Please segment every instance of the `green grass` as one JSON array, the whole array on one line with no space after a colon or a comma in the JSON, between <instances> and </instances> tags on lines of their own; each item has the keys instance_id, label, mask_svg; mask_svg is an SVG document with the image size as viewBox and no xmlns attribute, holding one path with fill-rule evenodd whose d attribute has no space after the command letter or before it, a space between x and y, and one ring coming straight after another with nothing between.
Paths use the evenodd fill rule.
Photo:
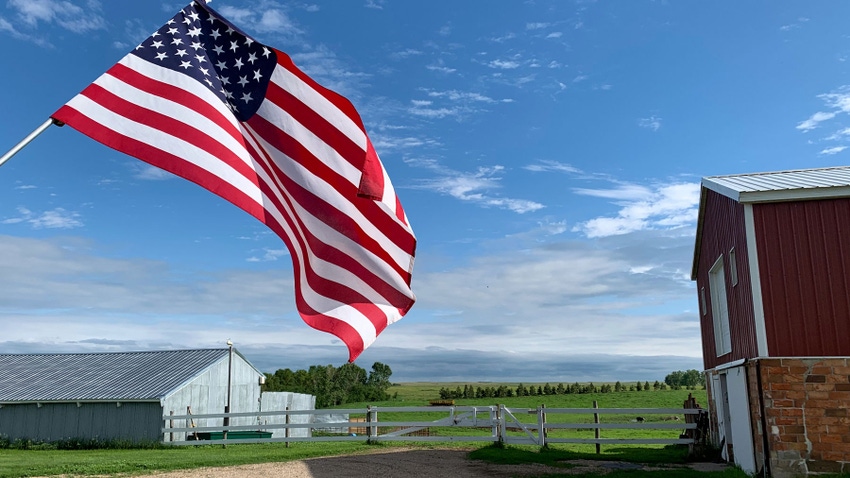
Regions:
<instances>
[{"instance_id":1,"label":"green grass","mask_svg":"<svg viewBox=\"0 0 850 478\"><path fill-rule=\"evenodd\" d=\"M136 474L158 471L285 461L362 452L378 447L388 447L400 443L384 443L369 446L364 442L334 442L304 443L298 442L286 447L282 443L230 445L225 448L216 445L151 449L53 450L20 450L0 449L0 478L47 476L63 474L79 476L92 475ZM683 447L645 446L603 446L601 456L594 453L594 445L556 445L542 451L535 446L498 448L487 445L473 452L472 457L489 461L513 463L547 463L579 458L665 463L682 463L686 458ZM456 405L493 405L500 403L510 408L535 408L542 403L548 408L589 408L596 399L602 408L680 408L688 393L693 393L700 404L705 405L705 391L653 391L560 395L490 399L458 399ZM399 384L389 388L390 395L399 392L395 400L370 404L381 407L426 406L429 400L439 398L439 389L451 384ZM398 414L385 412L380 414L380 420L426 421L446 417L446 413L422 412ZM666 470L657 474L639 474L634 471L614 471L605 477L694 476L695 472L688 470L688 475L668 474ZM467 448L481 444L427 443L404 442L403 446ZM567 416L550 414L547 421L592 422L592 415ZM603 430L603 437L647 435L651 433L646 430ZM553 432L549 436L574 436L593 437L592 430ZM472 430L444 427L436 430L441 435L470 434ZM603 415L602 422L626 422L632 419L631 415L619 416ZM747 476L742 474L703 474L698 476L733 478ZM367 404L345 404L341 408L366 408ZM676 430L660 431L666 437L679 434ZM535 415L521 415L524 421L533 422ZM648 421L662 418L647 416ZM480 434L489 434L488 430L480 430Z\"/></svg>"},{"instance_id":2,"label":"green grass","mask_svg":"<svg viewBox=\"0 0 850 478\"><path fill-rule=\"evenodd\" d=\"M0 450L0 478L10 478L67 474L72 475L106 475L120 473L137 474L147 472L272 462L277 462L361 452L374 448L368 444L355 442L333 443L292 443L288 449L281 443L265 444L229 445L225 448L213 445L193 447L181 447L153 449L62 450Z\"/></svg>"}]
</instances>

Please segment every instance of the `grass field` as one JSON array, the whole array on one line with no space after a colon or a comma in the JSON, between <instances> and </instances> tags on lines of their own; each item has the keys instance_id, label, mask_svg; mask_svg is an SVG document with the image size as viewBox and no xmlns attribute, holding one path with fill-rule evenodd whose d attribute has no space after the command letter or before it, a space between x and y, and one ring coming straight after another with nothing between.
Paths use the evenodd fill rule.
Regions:
<instances>
[{"instance_id":1,"label":"grass field","mask_svg":"<svg viewBox=\"0 0 850 478\"><path fill-rule=\"evenodd\" d=\"M155 449L116 449L75 451L57 450L0 450L0 478L59 475L63 474L79 476L88 475L137 474L146 472L216 466L285 461L358 452L377 446L389 446L393 444L368 445L364 442L293 443L289 448L280 443L272 444L186 447ZM604 446L602 455L594 455L594 445L556 445L544 452L533 446L497 448L482 443L472 457L489 461L523 463L582 458L665 463L680 463L686 460L686 450L682 447L646 446ZM666 390L653 391L560 395L483 399L456 400L457 405L493 405L501 403L511 408L535 408L542 403L548 408L589 408L595 399L602 408L680 408L690 392L701 405L705 404L705 391ZM388 392L398 395L394 400L370 404L378 406L425 406L429 400L439 398L440 387L453 387L458 384L434 383L395 384ZM747 476L736 469L719 474L688 472L688 476L708 476L718 478L735 478ZM641 474L630 470L627 475L631 478L657 476L686 476L660 472L656 474ZM604 416L603 421L624 422L632 419L631 415L619 416ZM614 437L621 432L628 436L634 430L604 430L604 436ZM428 411L419 416L405 416L398 420L429 420ZM592 415L569 416L570 421L592 421ZM444 443L426 445L405 443L404 446L466 446ZM346 404L343 408L366 408L364 404ZM394 420L389 412L380 420ZM592 436L592 432L585 431L576 432ZM552 415L550 422L562 419ZM617 472L605 476L616 478Z\"/></svg>"}]
</instances>

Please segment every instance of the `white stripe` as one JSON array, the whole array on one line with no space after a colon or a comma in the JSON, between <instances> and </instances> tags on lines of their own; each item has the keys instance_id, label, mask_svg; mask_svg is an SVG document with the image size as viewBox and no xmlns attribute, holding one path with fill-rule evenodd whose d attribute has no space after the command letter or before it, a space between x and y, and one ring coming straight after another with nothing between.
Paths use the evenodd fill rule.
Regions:
<instances>
[{"instance_id":1,"label":"white stripe","mask_svg":"<svg viewBox=\"0 0 850 478\"><path fill-rule=\"evenodd\" d=\"M262 140L261 149L266 151L275 163L287 177L326 201L341 214L353 219L371 238L375 239L378 243L403 270L408 270L412 256L387 238L381 230L365 218L355 206L321 178L266 142ZM409 290L406 282L389 267L385 265L383 260L362 246L313 216L298 204L296 213L315 236L330 244L334 244L339 249L377 273L386 268L392 274L378 274L395 288L402 291ZM256 138L260 136L245 126Z\"/></svg>"},{"instance_id":2,"label":"white stripe","mask_svg":"<svg viewBox=\"0 0 850 478\"><path fill-rule=\"evenodd\" d=\"M322 178L315 175L308 169L285 154L266 143L262 148L269 152L277 164L287 176L304 188L312 192L327 202L337 210L353 219L371 237L377 240L399 266L406 270L409 265L410 255L386 237L383 231L370 222L354 204L346 197L342 195ZM280 124L279 117L284 111L275 106L265 107L272 102L266 100L257 113L261 115L269 122L275 125ZM391 213L387 215L398 221Z\"/></svg>"},{"instance_id":3,"label":"white stripe","mask_svg":"<svg viewBox=\"0 0 850 478\"><path fill-rule=\"evenodd\" d=\"M292 196L277 186L273 179L269 177L262 168L258 168L257 172L263 182L270 185L269 189L275 192L275 196L285 210L279 212L270 200L266 202L266 209L283 225L283 216L299 218L312 235L324 242L334 246L371 271L379 278L405 295L412 296L408 286L404 279L399 275L381 259L361 245L356 243L318 219L298 204ZM310 250L312 268L320 276L337 283L343 284L361 294L375 304L388 304L388 300L380 295L371 285L349 270L319 258ZM297 237L293 231L289 236L295 243L295 240L309 250L304 233L296 222ZM255 144L248 135L246 139L256 148L268 147L265 143L261 145ZM295 206L294 212L285 199Z\"/></svg>"},{"instance_id":4,"label":"white stripe","mask_svg":"<svg viewBox=\"0 0 850 478\"><path fill-rule=\"evenodd\" d=\"M274 102L266 100L261 105L256 114L270 122L290 136L303 146L313 155L356 187L359 185L362 174L361 170L355 167L334 149L332 145L326 143L320 138L314 134L312 130L306 127L298 121L287 111L281 108Z\"/></svg>"},{"instance_id":5,"label":"white stripe","mask_svg":"<svg viewBox=\"0 0 850 478\"><path fill-rule=\"evenodd\" d=\"M361 127L324 96L284 67L278 66L274 71L271 77L271 81L290 93L311 109L323 117L364 151L366 151L366 136Z\"/></svg>"},{"instance_id":6,"label":"white stripe","mask_svg":"<svg viewBox=\"0 0 850 478\"><path fill-rule=\"evenodd\" d=\"M90 99L82 95L76 95L67 105L105 127L117 133L150 145L173 155L210 172L225 182L229 183L241 191L258 204L262 205L262 195L258 187L238 172L216 157L184 140L143 124L135 122L115 113ZM120 95L122 92L113 92Z\"/></svg>"},{"instance_id":7,"label":"white stripe","mask_svg":"<svg viewBox=\"0 0 850 478\"><path fill-rule=\"evenodd\" d=\"M126 100L150 110L179 121L207 134L229 150L243 162L253 167L251 158L244 146L227 131L207 117L192 109L170 100L150 94L106 73L99 78L94 83ZM181 80L188 77L140 60L140 62L162 71L155 71L153 78L179 87L189 95L197 96L219 112L230 124L237 133L241 130L241 126L232 114L217 97L213 95L204 87L197 87L198 83L190 79L196 88L190 90L179 84ZM147 77L152 75L139 71Z\"/></svg>"}]
</instances>

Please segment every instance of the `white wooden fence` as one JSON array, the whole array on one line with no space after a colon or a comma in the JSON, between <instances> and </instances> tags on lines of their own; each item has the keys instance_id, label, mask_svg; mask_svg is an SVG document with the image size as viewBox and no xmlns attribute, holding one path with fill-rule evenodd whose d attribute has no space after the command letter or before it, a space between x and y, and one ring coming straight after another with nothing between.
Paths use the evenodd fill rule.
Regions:
<instances>
[{"instance_id":1,"label":"white wooden fence","mask_svg":"<svg viewBox=\"0 0 850 478\"><path fill-rule=\"evenodd\" d=\"M556 443L596 444L597 454L602 444L694 444L698 416L706 411L699 408L674 409L670 408L597 408L594 401L594 408L510 408L503 405L489 406L368 407L364 409L339 409L184 415L170 415L163 417L163 443L173 445L186 445L271 442L378 441L494 442L543 446ZM683 430L678 438L602 438L602 431L611 429L666 430ZM258 424L271 421L275 424L192 427L193 419L216 418L256 417ZM383 413L418 413L423 412L446 414L443 418L427 421L379 421ZM550 430L594 430L594 438L550 436ZM315 417L321 415L338 417L342 414L364 416L365 422L331 421L316 422ZM595 422L561 421L549 422L549 418L556 414L577 415L592 415ZM600 416L608 414L636 417L624 423L601 423ZM658 416L674 419L682 414L686 420L671 423L660 420ZM271 438L272 432L281 429L286 430L283 437ZM296 429L308 431L295 437L291 431ZM331 429L344 430L348 433L331 433L323 431ZM536 414L536 420L518 418ZM310 414L310 419L292 419ZM433 430L441 435L422 434ZM274 416L283 416L277 419L263 419ZM456 432L459 428L470 432Z\"/></svg>"}]
</instances>

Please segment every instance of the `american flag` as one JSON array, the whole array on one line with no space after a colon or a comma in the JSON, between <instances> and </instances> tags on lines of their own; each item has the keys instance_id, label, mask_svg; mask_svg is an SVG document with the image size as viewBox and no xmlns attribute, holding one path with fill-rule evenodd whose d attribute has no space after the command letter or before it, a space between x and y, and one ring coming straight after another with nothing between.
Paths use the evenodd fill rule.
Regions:
<instances>
[{"instance_id":1,"label":"american flag","mask_svg":"<svg viewBox=\"0 0 850 478\"><path fill-rule=\"evenodd\" d=\"M297 68L286 54L255 41L202 2L191 3L52 116L108 146L194 182L229 201L260 220L281 237L289 249L293 263L297 310L306 323L315 328L335 335L347 344L351 362L390 324L400 319L416 301L410 285L416 240L393 187L367 135L359 115L347 99L323 87Z\"/></svg>"}]
</instances>

